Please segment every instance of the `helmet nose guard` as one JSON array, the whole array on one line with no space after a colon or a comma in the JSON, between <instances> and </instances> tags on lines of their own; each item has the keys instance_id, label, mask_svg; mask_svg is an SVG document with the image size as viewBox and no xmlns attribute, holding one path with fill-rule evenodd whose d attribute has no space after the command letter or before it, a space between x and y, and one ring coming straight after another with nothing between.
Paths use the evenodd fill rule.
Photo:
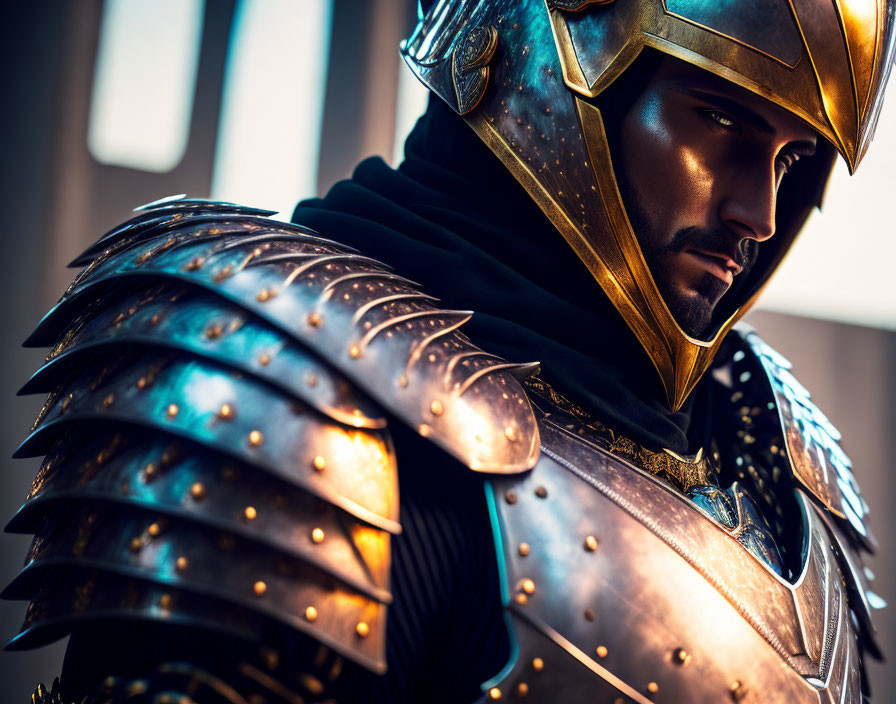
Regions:
<instances>
[{"instance_id":1,"label":"helmet nose guard","mask_svg":"<svg viewBox=\"0 0 896 704\"><path fill-rule=\"evenodd\" d=\"M686 336L663 301L637 242L618 188L598 97L624 74L645 48L680 59L747 89L803 120L835 148L854 172L873 136L889 71L893 66L896 0L685 0L436 0L401 47L404 58L420 80L462 116L530 194L586 266L648 353L664 386L670 408L678 410L710 364L726 333L748 310L789 249L812 206L818 205L832 162L823 157L784 218L779 207L778 248L740 306L726 312L709 341Z\"/></svg>"}]
</instances>

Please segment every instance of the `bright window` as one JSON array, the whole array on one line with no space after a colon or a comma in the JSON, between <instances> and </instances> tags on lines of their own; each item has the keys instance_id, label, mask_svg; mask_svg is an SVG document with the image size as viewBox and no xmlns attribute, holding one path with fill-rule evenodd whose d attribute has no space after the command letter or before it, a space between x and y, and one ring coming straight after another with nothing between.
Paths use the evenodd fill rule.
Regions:
<instances>
[{"instance_id":1,"label":"bright window","mask_svg":"<svg viewBox=\"0 0 896 704\"><path fill-rule=\"evenodd\" d=\"M184 156L190 129L205 0L105 0L102 17L90 110L87 140L90 153L99 163L155 172L167 172L174 168Z\"/></svg>"},{"instance_id":2,"label":"bright window","mask_svg":"<svg viewBox=\"0 0 896 704\"><path fill-rule=\"evenodd\" d=\"M212 185L212 197L278 210L281 218L288 219L297 200L315 195L332 17L332 0L240 0L236 10L230 44Z\"/></svg>"}]
</instances>

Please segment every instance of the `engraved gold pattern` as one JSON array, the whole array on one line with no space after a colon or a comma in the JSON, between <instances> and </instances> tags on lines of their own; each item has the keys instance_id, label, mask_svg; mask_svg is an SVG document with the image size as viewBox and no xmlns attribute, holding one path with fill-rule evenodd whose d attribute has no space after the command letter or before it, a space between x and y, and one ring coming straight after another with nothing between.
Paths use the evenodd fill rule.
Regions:
<instances>
[{"instance_id":1,"label":"engraved gold pattern","mask_svg":"<svg viewBox=\"0 0 896 704\"><path fill-rule=\"evenodd\" d=\"M691 461L668 451L657 452L647 449L608 427L573 403L540 378L532 376L523 383L532 393L544 399L571 416L582 424L580 435L587 430L594 434L599 444L612 453L627 460L653 475L664 479L683 493L694 486L713 484L712 478L718 471L714 465L712 453L698 453L697 459Z\"/></svg>"}]
</instances>

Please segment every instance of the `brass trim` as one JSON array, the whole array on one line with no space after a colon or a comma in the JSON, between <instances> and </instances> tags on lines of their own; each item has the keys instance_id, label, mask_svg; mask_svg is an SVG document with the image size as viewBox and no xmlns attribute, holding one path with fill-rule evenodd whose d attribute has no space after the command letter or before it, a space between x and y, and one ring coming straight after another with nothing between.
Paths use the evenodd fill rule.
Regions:
<instances>
[{"instance_id":1,"label":"brass trim","mask_svg":"<svg viewBox=\"0 0 896 704\"><path fill-rule=\"evenodd\" d=\"M777 62L789 69L795 68L800 62L801 58L791 64L743 40L738 39L723 32L669 10L667 6L667 0L662 0L663 12L670 17L720 37L756 52L769 59Z\"/></svg>"},{"instance_id":2,"label":"brass trim","mask_svg":"<svg viewBox=\"0 0 896 704\"><path fill-rule=\"evenodd\" d=\"M826 93L821 76L819 72L815 58L809 46L802 23L793 0L788 0L788 4L794 16L798 30L803 42L805 51L811 65L822 100L830 129L829 134L824 134L834 145L847 162L850 173L855 171L855 153L850 154L846 147L838 129L831 119L827 105L831 100ZM774 101L781 104L780 98ZM848 43L844 42L847 46L848 51Z\"/></svg>"}]
</instances>

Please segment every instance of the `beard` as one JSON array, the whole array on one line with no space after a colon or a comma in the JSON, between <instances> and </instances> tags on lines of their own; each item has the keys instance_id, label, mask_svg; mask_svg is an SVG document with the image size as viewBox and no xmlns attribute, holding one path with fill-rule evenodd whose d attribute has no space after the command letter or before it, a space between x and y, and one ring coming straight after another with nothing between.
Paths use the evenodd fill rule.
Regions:
<instances>
[{"instance_id":1,"label":"beard","mask_svg":"<svg viewBox=\"0 0 896 704\"><path fill-rule=\"evenodd\" d=\"M758 244L754 239L740 238L726 228L703 228L692 226L677 230L669 242L661 244L663 238L653 228L644 208L627 184L620 183L625 207L641 250L658 289L672 316L685 333L692 338L704 339L714 326L714 314L719 302L737 283L730 285L708 272L702 278L694 288L691 295L684 294L663 265L664 258L681 253L688 249L715 251L729 251L733 239L738 239L734 260L742 269L737 276L739 281L744 281L758 258Z\"/></svg>"}]
</instances>

